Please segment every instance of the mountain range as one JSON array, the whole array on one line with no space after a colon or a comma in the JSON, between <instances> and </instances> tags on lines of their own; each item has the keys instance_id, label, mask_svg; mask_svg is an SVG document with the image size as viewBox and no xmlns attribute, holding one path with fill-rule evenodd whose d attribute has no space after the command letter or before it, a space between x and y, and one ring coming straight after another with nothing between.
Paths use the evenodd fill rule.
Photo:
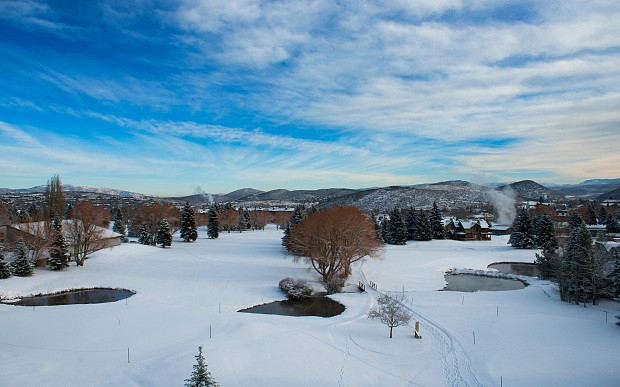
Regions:
<instances>
[{"instance_id":1,"label":"mountain range","mask_svg":"<svg viewBox=\"0 0 620 387\"><path fill-rule=\"evenodd\" d=\"M406 186L378 187L362 189L332 188L312 190L294 190L280 189L265 191L252 188L244 188L224 194L212 194L202 193L189 196L160 198L144 194L115 189L63 184L63 190L72 195L87 193L133 200L157 200L176 203L189 202L193 205L203 205L215 202L219 203L234 202L245 207L258 206L292 206L302 203L315 203L322 207L334 205L354 205L367 210L375 210L398 207L430 208L433 202L444 208L480 207L498 201L498 195L523 200L537 200L541 198L545 201L561 202L573 199L620 199L620 179L594 179L571 185L540 184L531 180L525 180L508 184L480 185L461 180ZM45 193L46 185L23 189L12 189L0 188L0 197Z\"/></svg>"}]
</instances>

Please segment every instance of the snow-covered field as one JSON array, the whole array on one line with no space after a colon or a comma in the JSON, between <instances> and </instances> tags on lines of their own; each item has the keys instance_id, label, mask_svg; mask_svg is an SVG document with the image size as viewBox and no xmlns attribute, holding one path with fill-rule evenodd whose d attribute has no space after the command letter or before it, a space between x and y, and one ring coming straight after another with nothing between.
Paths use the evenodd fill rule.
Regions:
<instances>
[{"instance_id":1,"label":"snow-covered field","mask_svg":"<svg viewBox=\"0 0 620 387\"><path fill-rule=\"evenodd\" d=\"M0 281L0 296L5 297L50 292L79 287L118 287L138 291L126 301L105 304L35 307L0 305L0 386L179 386L191 373L198 347L202 344L209 369L221 386L440 386L444 385L525 386L620 386L620 328L612 322L620 304L609 302L600 306L584 308L559 302L555 288L545 281L536 281L521 291L471 293L436 292L444 286L443 271L453 267L481 269L496 261L534 261L534 252L508 248L505 236L486 242L437 241L386 247L384 260L369 262L358 268L349 282L356 285L358 280L376 282L380 291L406 291L424 339L414 340L411 327L396 327L393 340L388 338L388 328L365 317L369 308L373 306L378 292L337 294L333 298L347 305L344 314L332 318L283 316L237 313L238 309L283 298L276 284L286 276L312 278L312 273L284 256L280 243L281 233L272 228L265 231L223 234L217 240L208 240L203 229L195 243L183 243L176 239L170 249L128 244L93 254L80 269L73 266L59 273L40 268L32 278L12 278Z\"/></svg>"}]
</instances>

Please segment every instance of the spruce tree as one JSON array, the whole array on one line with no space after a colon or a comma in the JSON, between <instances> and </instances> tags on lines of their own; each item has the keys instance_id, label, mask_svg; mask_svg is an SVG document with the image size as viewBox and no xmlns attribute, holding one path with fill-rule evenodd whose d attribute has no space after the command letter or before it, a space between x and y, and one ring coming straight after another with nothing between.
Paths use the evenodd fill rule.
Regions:
<instances>
[{"instance_id":1,"label":"spruce tree","mask_svg":"<svg viewBox=\"0 0 620 387\"><path fill-rule=\"evenodd\" d=\"M512 245L515 248L528 249L534 246L533 232L529 215L527 209L519 209L516 217L513 223L512 227L512 231L508 243Z\"/></svg>"},{"instance_id":2,"label":"spruce tree","mask_svg":"<svg viewBox=\"0 0 620 387\"><path fill-rule=\"evenodd\" d=\"M606 222L606 232L609 233L620 233L620 225L617 219L611 214L610 213L607 217Z\"/></svg>"},{"instance_id":3,"label":"spruce tree","mask_svg":"<svg viewBox=\"0 0 620 387\"><path fill-rule=\"evenodd\" d=\"M202 353L202 348L200 345L199 350L199 354L195 356L197 364L193 365L193 371L189 379L185 379L185 386L190 387L217 387L218 385L207 369L207 365L205 364L205 360Z\"/></svg>"},{"instance_id":4,"label":"spruce tree","mask_svg":"<svg viewBox=\"0 0 620 387\"><path fill-rule=\"evenodd\" d=\"M410 207L404 219L407 231L407 240L414 240L415 238L415 233L417 225L416 224L417 220L416 219L416 213L413 207Z\"/></svg>"},{"instance_id":5,"label":"spruce tree","mask_svg":"<svg viewBox=\"0 0 620 387\"><path fill-rule=\"evenodd\" d=\"M169 223L166 219L161 221L156 237L156 244L161 245L162 248L165 248L167 246L171 246L172 240L172 236Z\"/></svg>"},{"instance_id":6,"label":"spruce tree","mask_svg":"<svg viewBox=\"0 0 620 387\"><path fill-rule=\"evenodd\" d=\"M574 229L579 227L583 221L582 217L580 216L578 212L571 212L567 220L568 225L569 233Z\"/></svg>"},{"instance_id":7,"label":"spruce tree","mask_svg":"<svg viewBox=\"0 0 620 387\"><path fill-rule=\"evenodd\" d=\"M597 219L599 224L605 224L608 214L604 206L600 206L599 214Z\"/></svg>"},{"instance_id":8,"label":"spruce tree","mask_svg":"<svg viewBox=\"0 0 620 387\"><path fill-rule=\"evenodd\" d=\"M593 225L597 224L597 220L596 213L593 202L590 202L587 207L587 215L585 220L587 224L592 225Z\"/></svg>"},{"instance_id":9,"label":"spruce tree","mask_svg":"<svg viewBox=\"0 0 620 387\"><path fill-rule=\"evenodd\" d=\"M68 264L68 260L66 242L62 232L62 223L55 217L52 224L53 234L53 240L52 245L49 250L50 257L48 260L48 264L52 270L61 270L69 266Z\"/></svg>"},{"instance_id":10,"label":"spruce tree","mask_svg":"<svg viewBox=\"0 0 620 387\"><path fill-rule=\"evenodd\" d=\"M582 222L579 226L573 229L570 234L565 256L565 273L567 281L567 300L578 303L587 299L593 290L590 281L594 269L592 266L593 257L592 246L592 239L590 234L586 227L585 222Z\"/></svg>"},{"instance_id":11,"label":"spruce tree","mask_svg":"<svg viewBox=\"0 0 620 387\"><path fill-rule=\"evenodd\" d=\"M611 277L613 293L614 297L619 298L620 298L620 257L618 257L617 259L616 257L614 264L614 268L612 272L610 277Z\"/></svg>"},{"instance_id":12,"label":"spruce tree","mask_svg":"<svg viewBox=\"0 0 620 387\"><path fill-rule=\"evenodd\" d=\"M23 241L20 241L16 248L17 257L11 264L11 271L13 275L22 277L34 275L34 267L27 257L27 250L25 245Z\"/></svg>"},{"instance_id":13,"label":"spruce tree","mask_svg":"<svg viewBox=\"0 0 620 387\"><path fill-rule=\"evenodd\" d=\"M288 249L289 243L289 236L292 229L304 219L304 206L296 206L285 228L284 233L282 240L282 244Z\"/></svg>"},{"instance_id":14,"label":"spruce tree","mask_svg":"<svg viewBox=\"0 0 620 387\"><path fill-rule=\"evenodd\" d=\"M209 238L213 239L218 238L219 234L219 223L217 213L214 206L213 206L209 209L208 216L208 227L207 234Z\"/></svg>"},{"instance_id":15,"label":"spruce tree","mask_svg":"<svg viewBox=\"0 0 620 387\"><path fill-rule=\"evenodd\" d=\"M417 241L421 240L422 237L420 220L419 216L419 212L415 211L414 211L412 215L411 223L413 228L412 233L412 239Z\"/></svg>"},{"instance_id":16,"label":"spruce tree","mask_svg":"<svg viewBox=\"0 0 620 387\"><path fill-rule=\"evenodd\" d=\"M433 208L431 212L430 219L429 219L431 224L432 234L433 239L445 239L445 231L441 214L437 206L436 202L433 202Z\"/></svg>"},{"instance_id":17,"label":"spruce tree","mask_svg":"<svg viewBox=\"0 0 620 387\"><path fill-rule=\"evenodd\" d=\"M123 239L125 238L126 234L126 229L121 210L117 208L116 211L114 221L113 231L119 234L123 235Z\"/></svg>"},{"instance_id":18,"label":"spruce tree","mask_svg":"<svg viewBox=\"0 0 620 387\"><path fill-rule=\"evenodd\" d=\"M558 278L561 273L559 273L560 267L560 258L556 249L556 248L548 244L544 246L541 254L536 253L536 258L535 263L540 273L540 277L544 279L553 278Z\"/></svg>"},{"instance_id":19,"label":"spruce tree","mask_svg":"<svg viewBox=\"0 0 620 387\"><path fill-rule=\"evenodd\" d=\"M186 242L195 241L198 235L197 230L194 211L191 207L187 201L185 205L182 209L180 216L180 235L182 239Z\"/></svg>"},{"instance_id":20,"label":"spruce tree","mask_svg":"<svg viewBox=\"0 0 620 387\"><path fill-rule=\"evenodd\" d=\"M11 276L11 272L8 263L4 261L4 255L3 250L1 244L0 247L0 279L5 279L10 277Z\"/></svg>"},{"instance_id":21,"label":"spruce tree","mask_svg":"<svg viewBox=\"0 0 620 387\"><path fill-rule=\"evenodd\" d=\"M381 221L380 226L380 231L381 239L382 239L384 243L389 243L389 223L387 219L387 216L384 216Z\"/></svg>"},{"instance_id":22,"label":"spruce tree","mask_svg":"<svg viewBox=\"0 0 620 387\"><path fill-rule=\"evenodd\" d=\"M547 246L555 250L559 246L555 235L555 228L554 223L550 217L547 213L546 213L541 216L535 217L537 218L536 225L534 229L535 239L535 245L539 248L543 248Z\"/></svg>"},{"instance_id":23,"label":"spruce tree","mask_svg":"<svg viewBox=\"0 0 620 387\"><path fill-rule=\"evenodd\" d=\"M150 245L151 243L151 239L152 239L149 233L145 224L143 224L140 228L140 233L138 241L141 244L146 245Z\"/></svg>"},{"instance_id":24,"label":"spruce tree","mask_svg":"<svg viewBox=\"0 0 620 387\"><path fill-rule=\"evenodd\" d=\"M396 245L402 245L406 244L407 238L407 230L402 218L400 210L395 208L390 214L389 227L389 241L388 243Z\"/></svg>"},{"instance_id":25,"label":"spruce tree","mask_svg":"<svg viewBox=\"0 0 620 387\"><path fill-rule=\"evenodd\" d=\"M428 241L432 240L432 236L433 234L430 222L426 214L423 210L420 210L418 216L419 236L419 240L424 241Z\"/></svg>"}]
</instances>

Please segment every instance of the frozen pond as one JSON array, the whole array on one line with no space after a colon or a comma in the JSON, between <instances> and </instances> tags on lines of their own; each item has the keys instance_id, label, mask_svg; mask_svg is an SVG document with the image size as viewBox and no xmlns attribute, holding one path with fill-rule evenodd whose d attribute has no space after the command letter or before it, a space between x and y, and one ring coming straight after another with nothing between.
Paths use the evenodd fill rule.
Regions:
<instances>
[{"instance_id":1,"label":"frozen pond","mask_svg":"<svg viewBox=\"0 0 620 387\"><path fill-rule=\"evenodd\" d=\"M130 297L136 293L129 290L119 289L110 289L99 288L95 289L86 289L66 292L55 294L23 298L16 302L5 303L10 305L33 306L51 306L77 304L90 304L114 302Z\"/></svg>"},{"instance_id":2,"label":"frozen pond","mask_svg":"<svg viewBox=\"0 0 620 387\"><path fill-rule=\"evenodd\" d=\"M516 280L492 277L481 276L469 274L458 274L456 275L445 275L445 279L448 283L443 290L450 291L470 292L481 291L501 291L516 290L524 288L526 286L523 282Z\"/></svg>"},{"instance_id":3,"label":"frozen pond","mask_svg":"<svg viewBox=\"0 0 620 387\"><path fill-rule=\"evenodd\" d=\"M495 263L488 266L488 268L495 269L503 273L513 274L534 277L538 277L540 274L538 269L534 263Z\"/></svg>"},{"instance_id":4,"label":"frozen pond","mask_svg":"<svg viewBox=\"0 0 620 387\"><path fill-rule=\"evenodd\" d=\"M239 310L239 312L249 313L270 314L293 316L305 316L332 317L340 314L345 310L345 306L327 297L313 297L308 299L296 300L292 300L276 301L269 303L258 305L250 308Z\"/></svg>"}]
</instances>

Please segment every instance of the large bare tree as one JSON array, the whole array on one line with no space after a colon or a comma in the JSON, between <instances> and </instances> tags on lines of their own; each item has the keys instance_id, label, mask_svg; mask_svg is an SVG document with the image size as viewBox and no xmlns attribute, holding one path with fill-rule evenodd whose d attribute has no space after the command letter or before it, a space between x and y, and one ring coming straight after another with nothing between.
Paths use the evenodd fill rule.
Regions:
<instances>
[{"instance_id":1,"label":"large bare tree","mask_svg":"<svg viewBox=\"0 0 620 387\"><path fill-rule=\"evenodd\" d=\"M70 217L65 223L67 239L75 262L77 266L83 266L86 258L89 253L99 248L98 242L105 236L107 231L105 228L109 223L109 213L106 208L95 206L89 199L76 204L71 212Z\"/></svg>"},{"instance_id":2,"label":"large bare tree","mask_svg":"<svg viewBox=\"0 0 620 387\"><path fill-rule=\"evenodd\" d=\"M47 183L45 194L45 206L44 211L46 215L46 219L49 223L53 218L64 219L65 201L60 178L58 175L54 175Z\"/></svg>"},{"instance_id":3,"label":"large bare tree","mask_svg":"<svg viewBox=\"0 0 620 387\"><path fill-rule=\"evenodd\" d=\"M378 240L373 220L356 207L348 206L340 206L326 209L308 216L291 230L290 238L287 247L288 251L295 255L296 259L302 259L310 265L319 275L328 292L335 292L340 291L351 272L351 264L367 257L379 258L381 251L382 243Z\"/></svg>"}]
</instances>

